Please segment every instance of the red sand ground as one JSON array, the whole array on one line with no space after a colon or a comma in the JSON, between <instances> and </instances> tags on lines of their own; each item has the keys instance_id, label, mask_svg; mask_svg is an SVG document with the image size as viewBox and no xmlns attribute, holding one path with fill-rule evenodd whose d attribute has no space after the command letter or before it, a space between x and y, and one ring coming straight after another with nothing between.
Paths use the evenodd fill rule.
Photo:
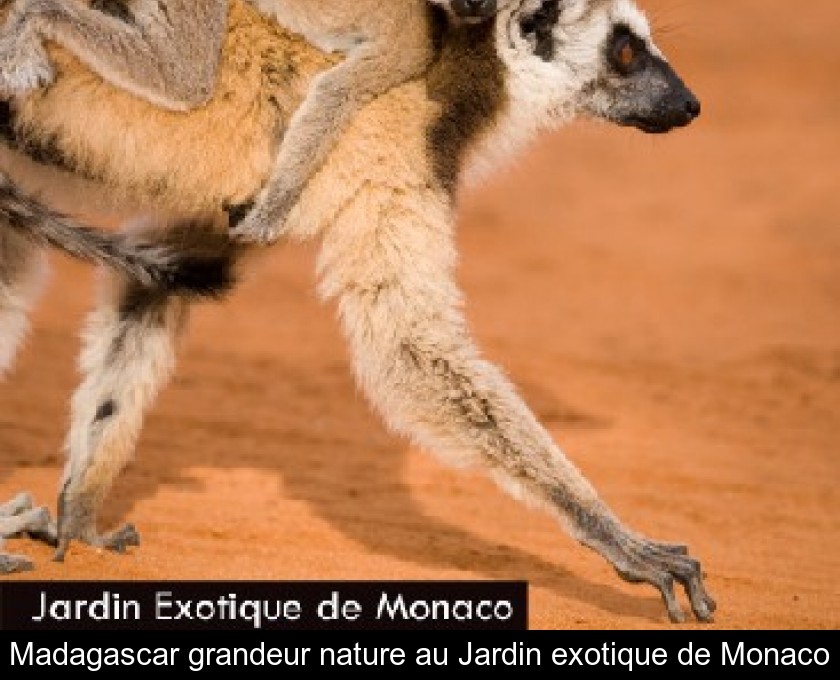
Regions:
<instances>
[{"instance_id":1,"label":"red sand ground","mask_svg":"<svg viewBox=\"0 0 840 680\"><path fill-rule=\"evenodd\" d=\"M840 88L840 49L835 38L840 11L833 0L811 0L804 12L781 0L715 2L642 0L658 27L661 44L705 105L703 118L690 129L657 139L603 125L578 124L540 141L516 166L464 198L459 239L470 323L488 355L505 367L543 422L626 522L653 537L687 542L702 560L719 607L717 628L837 628L840 623L840 461L840 268ZM38 571L18 578L57 579L528 579L534 628L654 628L670 626L653 589L621 583L603 560L573 542L548 517L519 505L481 476L449 469L386 432L355 390L332 309L317 303L313 291L313 248L284 247L224 305L199 308L183 345L181 370L148 419L136 459L108 500L103 524L132 520L144 534L143 546L124 557L75 546L64 566L50 562L51 550L24 540L9 546L36 559ZM0 499L26 488L53 508L81 321L91 303L94 278L89 268L55 257L57 269L16 372L0 389Z\"/></svg>"}]
</instances>

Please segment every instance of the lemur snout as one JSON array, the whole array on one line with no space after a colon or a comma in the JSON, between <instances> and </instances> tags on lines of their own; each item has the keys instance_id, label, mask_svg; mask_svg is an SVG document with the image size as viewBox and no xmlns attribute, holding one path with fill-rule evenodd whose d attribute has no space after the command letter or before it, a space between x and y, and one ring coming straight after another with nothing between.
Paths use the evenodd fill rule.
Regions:
<instances>
[{"instance_id":1,"label":"lemur snout","mask_svg":"<svg viewBox=\"0 0 840 680\"><path fill-rule=\"evenodd\" d=\"M691 93L689 93L689 97L686 103L686 112L691 120L698 118L701 112L701 104L699 100Z\"/></svg>"},{"instance_id":2,"label":"lemur snout","mask_svg":"<svg viewBox=\"0 0 840 680\"><path fill-rule=\"evenodd\" d=\"M672 100L666 104L666 109L662 118L662 122L673 127L683 127L688 125L698 118L701 112L701 103L693 93L687 89L683 89L683 91L676 94Z\"/></svg>"},{"instance_id":3,"label":"lemur snout","mask_svg":"<svg viewBox=\"0 0 840 680\"><path fill-rule=\"evenodd\" d=\"M628 99L629 103L615 121L624 125L630 125L648 133L665 133L677 128L688 126L700 116L702 107L700 101L683 82L670 66L658 59L647 72L641 75L649 80L648 89L653 95L638 97L638 89L631 90Z\"/></svg>"}]
</instances>

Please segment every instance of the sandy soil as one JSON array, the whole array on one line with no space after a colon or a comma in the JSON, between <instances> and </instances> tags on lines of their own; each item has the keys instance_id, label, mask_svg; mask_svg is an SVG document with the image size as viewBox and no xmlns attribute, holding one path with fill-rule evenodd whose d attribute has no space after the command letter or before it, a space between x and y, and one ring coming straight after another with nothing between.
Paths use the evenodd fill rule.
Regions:
<instances>
[{"instance_id":1,"label":"sandy soil","mask_svg":"<svg viewBox=\"0 0 840 680\"><path fill-rule=\"evenodd\" d=\"M464 197L460 241L469 319L486 353L506 369L543 422L624 520L649 536L687 542L703 562L719 606L716 628L837 628L840 624L840 424L840 160L840 49L834 35L840 13L834 0L810 0L807 12L792 12L783 0L644 0L665 51L704 102L704 117L690 129L657 139L603 125L578 124L540 141L515 166ZM225 305L198 308L183 346L180 372L150 414L137 457L106 504L105 526L131 519L143 531L143 546L122 557L75 546L64 566L50 562L50 549L22 539L8 545L35 558L38 570L19 579L527 579L531 584L532 628L662 628L670 626L654 590L620 583L606 563L570 540L548 517L521 506L480 475L449 469L386 432L353 385L333 311L314 298L313 248L283 247ZM92 297L95 278L90 269L55 256L55 273L16 371L0 389L0 499L26 488L53 509L69 397L75 385L78 332Z\"/></svg>"}]
</instances>

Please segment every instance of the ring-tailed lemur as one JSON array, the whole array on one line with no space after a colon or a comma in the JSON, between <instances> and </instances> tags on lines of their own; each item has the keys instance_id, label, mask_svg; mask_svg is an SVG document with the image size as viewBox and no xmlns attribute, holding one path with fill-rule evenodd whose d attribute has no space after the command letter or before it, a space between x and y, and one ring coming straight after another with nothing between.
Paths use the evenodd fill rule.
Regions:
<instances>
[{"instance_id":1,"label":"ring-tailed lemur","mask_svg":"<svg viewBox=\"0 0 840 680\"><path fill-rule=\"evenodd\" d=\"M504 0L250 0L258 9L324 50L344 53L347 57L317 78L306 100L290 120L267 184L253 200L231 212L235 236L244 242L265 243L278 239L288 212L298 199L307 181L318 169L340 133L362 105L391 88L420 74L427 67L433 53L422 20L429 2L443 7L463 21L487 20ZM0 93L19 94L53 81L54 71L42 43L49 39L67 48L107 80L158 105L182 112L207 104L215 89L220 51L226 28L229 0L94 0L88 5L76 0L17 0L0 39Z\"/></svg>"},{"instance_id":2,"label":"ring-tailed lemur","mask_svg":"<svg viewBox=\"0 0 840 680\"><path fill-rule=\"evenodd\" d=\"M655 133L686 125L697 117L701 106L654 45L646 19L631 0L516 0L490 20L469 26L432 10L426 24L434 54L428 72L365 104L340 138L288 217L291 236L320 239L318 271L320 295L336 302L358 383L389 426L429 450L482 466L508 490L549 510L576 539L605 558L624 579L656 586L673 621L684 619L674 586L682 585L696 619L710 621L716 604L706 592L701 564L683 547L652 541L625 526L543 428L507 378L479 352L468 331L454 274L456 255L454 233L456 190L465 177L483 173L538 134L584 114ZM4 129L14 148L129 195L144 195L176 216L174 226L151 229L146 239L175 249L182 258L197 253L205 259L205 290L225 291L248 250L230 240L222 210L260 187L273 166L275 135L305 98L308 86L334 62L242 5L233 3L216 95L204 108L184 115L164 112L104 83L59 48L51 54L62 73L48 90L13 101ZM118 473L132 455L146 409L175 367L175 341L191 301L164 286L148 287L123 278L93 314L85 336L84 381L73 398L67 462L59 502L59 559L73 540L120 549L137 541L131 526L107 537L97 533L96 514ZM25 280L26 267L7 278Z\"/></svg>"}]
</instances>

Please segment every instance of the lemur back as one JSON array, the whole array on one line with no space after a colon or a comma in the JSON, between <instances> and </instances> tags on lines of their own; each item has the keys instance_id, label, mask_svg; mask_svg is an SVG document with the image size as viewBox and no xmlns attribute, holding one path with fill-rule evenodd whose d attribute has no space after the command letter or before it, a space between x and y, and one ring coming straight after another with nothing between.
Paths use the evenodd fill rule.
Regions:
<instances>
[{"instance_id":1,"label":"lemur back","mask_svg":"<svg viewBox=\"0 0 840 680\"><path fill-rule=\"evenodd\" d=\"M256 196L250 196L230 214L237 216L234 234L244 242L266 243L278 239L290 209L297 203L304 187L321 166L337 138L362 105L395 86L420 74L432 58L425 16L431 3L447 8L451 15L467 19L487 19L499 8L496 0L249 0L264 13L326 51L343 53L344 58L332 69L320 75L286 129L266 184ZM19 94L53 81L54 71L43 44L46 39L64 46L105 79L166 109L185 111L206 105L217 88L218 66L227 20L228 0L95 0L88 6L76 0L16 0L0 40L0 94Z\"/></svg>"}]
</instances>

